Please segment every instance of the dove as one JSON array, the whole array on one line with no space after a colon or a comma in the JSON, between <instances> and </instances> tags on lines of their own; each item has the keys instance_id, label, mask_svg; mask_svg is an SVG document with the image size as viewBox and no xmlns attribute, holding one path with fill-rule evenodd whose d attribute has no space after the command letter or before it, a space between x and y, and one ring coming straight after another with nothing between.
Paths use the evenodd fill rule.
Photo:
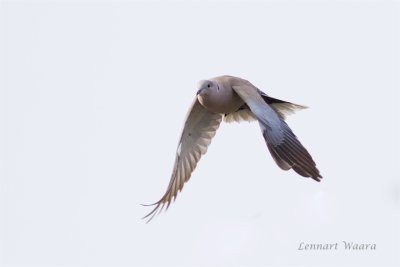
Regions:
<instances>
[{"instance_id":1,"label":"dove","mask_svg":"<svg viewBox=\"0 0 400 267\"><path fill-rule=\"evenodd\" d=\"M307 107L270 97L247 80L232 76L224 75L200 81L196 95L186 117L182 133L177 147L176 156L171 177L166 191L160 200L147 206L155 206L152 211L142 218L150 222L157 213L169 207L190 177L200 159L206 152L221 122L258 121L264 139L268 149L274 160L281 169L286 171L292 169L301 176L311 178L318 182L322 177L312 157L301 143L285 121L286 116Z\"/></svg>"}]
</instances>

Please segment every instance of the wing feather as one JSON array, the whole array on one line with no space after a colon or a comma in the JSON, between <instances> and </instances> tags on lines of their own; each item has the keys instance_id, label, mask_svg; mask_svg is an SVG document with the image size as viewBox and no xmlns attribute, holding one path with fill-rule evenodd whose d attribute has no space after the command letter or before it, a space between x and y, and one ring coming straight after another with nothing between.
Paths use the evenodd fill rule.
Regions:
<instances>
[{"instance_id":1,"label":"wing feather","mask_svg":"<svg viewBox=\"0 0 400 267\"><path fill-rule=\"evenodd\" d=\"M257 119L254 115L248 108L249 107L246 107L244 108L232 113L226 114L224 118L224 121L229 123L234 122L239 122L246 121L250 122L258 120Z\"/></svg>"},{"instance_id":2,"label":"wing feather","mask_svg":"<svg viewBox=\"0 0 400 267\"><path fill-rule=\"evenodd\" d=\"M306 177L310 177L319 182L322 177L311 156L300 142L284 120L284 116L264 101L263 97L264 93L249 83L246 83L242 85L236 85L231 88L239 95L248 106L258 120L265 140L268 148L272 156L279 167L284 170L292 169L302 176Z\"/></svg>"},{"instance_id":3,"label":"wing feather","mask_svg":"<svg viewBox=\"0 0 400 267\"><path fill-rule=\"evenodd\" d=\"M149 222L153 217L164 209L168 209L169 205L176 199L178 193L182 190L184 183L188 181L202 155L206 153L207 149L219 126L222 120L222 114L213 113L205 109L199 102L196 97L187 115L181 137L178 146L174 166L168 187L162 198L158 201L150 206L154 205L154 209L143 218Z\"/></svg>"}]
</instances>

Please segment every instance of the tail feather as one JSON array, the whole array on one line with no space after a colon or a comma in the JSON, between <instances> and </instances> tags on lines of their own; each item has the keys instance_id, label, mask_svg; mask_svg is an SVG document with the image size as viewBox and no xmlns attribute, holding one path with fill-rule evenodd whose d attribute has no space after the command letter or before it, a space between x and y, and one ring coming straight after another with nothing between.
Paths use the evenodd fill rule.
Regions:
<instances>
[{"instance_id":1,"label":"tail feather","mask_svg":"<svg viewBox=\"0 0 400 267\"><path fill-rule=\"evenodd\" d=\"M286 119L287 116L290 115L294 114L296 111L308 108L307 106L296 104L278 99L270 97L263 93L261 94L265 102L270 105L272 109L274 109L282 119Z\"/></svg>"}]
</instances>

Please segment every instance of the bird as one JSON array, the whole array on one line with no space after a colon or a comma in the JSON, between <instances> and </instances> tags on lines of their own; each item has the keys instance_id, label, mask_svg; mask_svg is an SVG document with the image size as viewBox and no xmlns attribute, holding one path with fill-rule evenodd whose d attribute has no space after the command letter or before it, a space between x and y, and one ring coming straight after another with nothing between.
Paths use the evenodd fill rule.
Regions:
<instances>
[{"instance_id":1,"label":"bird","mask_svg":"<svg viewBox=\"0 0 400 267\"><path fill-rule=\"evenodd\" d=\"M155 206L144 218L148 222L152 220L156 214L169 207L190 177L200 159L206 152L222 121L229 122L258 121L264 139L271 156L279 167L286 171L292 169L301 176L311 178L319 182L322 177L312 157L293 132L285 121L287 116L308 107L270 97L248 81L238 77L225 75L199 81L196 95L187 113L183 128L177 148L171 177L166 192L157 202L146 206Z\"/></svg>"}]
</instances>

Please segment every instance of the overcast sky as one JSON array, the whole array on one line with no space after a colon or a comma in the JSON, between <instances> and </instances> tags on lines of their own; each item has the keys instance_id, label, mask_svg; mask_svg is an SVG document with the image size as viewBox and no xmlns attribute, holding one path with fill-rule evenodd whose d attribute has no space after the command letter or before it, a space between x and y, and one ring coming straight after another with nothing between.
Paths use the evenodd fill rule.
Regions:
<instances>
[{"instance_id":1,"label":"overcast sky","mask_svg":"<svg viewBox=\"0 0 400 267\"><path fill-rule=\"evenodd\" d=\"M399 29L399 4L394 1L223 1L219 2L143 1L72 1L0 1L0 264L7 266L149 266L195 265L204 266L241 265L245 266L332 265L390 266L399 263L399 192ZM311 107L290 117L288 123L315 160L324 178L321 183L301 177L292 171L284 172L277 167L267 149L257 123L222 124L208 151L171 208L147 225L140 218L151 210L139 205L154 202L160 198L168 185L177 144L186 112L195 94L197 81L225 74L234 75L247 79L271 96ZM312 243L339 243L338 251L298 251L301 242ZM345 251L341 241L376 244L376 251Z\"/></svg>"}]
</instances>

